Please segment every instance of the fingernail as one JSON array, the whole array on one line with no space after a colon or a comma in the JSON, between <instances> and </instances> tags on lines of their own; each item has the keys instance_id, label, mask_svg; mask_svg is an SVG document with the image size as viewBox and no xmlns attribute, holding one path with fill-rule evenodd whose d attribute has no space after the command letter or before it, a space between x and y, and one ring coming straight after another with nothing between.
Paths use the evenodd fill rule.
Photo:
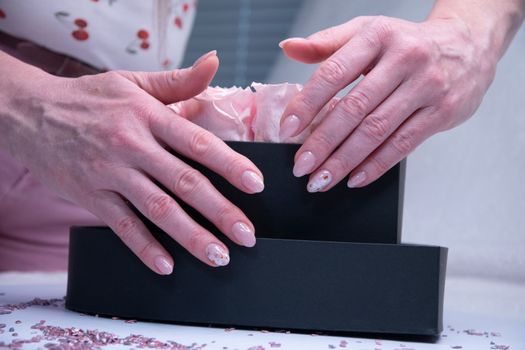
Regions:
<instances>
[{"instance_id":1,"label":"fingernail","mask_svg":"<svg viewBox=\"0 0 525 350\"><path fill-rule=\"evenodd\" d=\"M284 40L280 42L279 43L279 47L282 48L288 43L292 41L308 41L304 38L297 37L293 37Z\"/></svg>"},{"instance_id":2,"label":"fingernail","mask_svg":"<svg viewBox=\"0 0 525 350\"><path fill-rule=\"evenodd\" d=\"M294 135L298 131L300 124L300 120L297 116L293 115L287 116L284 120L279 132L279 135L281 139L285 139L290 137Z\"/></svg>"},{"instance_id":3,"label":"fingernail","mask_svg":"<svg viewBox=\"0 0 525 350\"><path fill-rule=\"evenodd\" d=\"M332 182L332 174L327 170L322 170L314 175L307 185L307 190L312 193L321 191L323 189Z\"/></svg>"},{"instance_id":4,"label":"fingernail","mask_svg":"<svg viewBox=\"0 0 525 350\"><path fill-rule=\"evenodd\" d=\"M154 258L154 263L159 272L164 275L168 275L172 273L173 271L173 266L166 257L162 256L158 256Z\"/></svg>"},{"instance_id":5,"label":"fingernail","mask_svg":"<svg viewBox=\"0 0 525 350\"><path fill-rule=\"evenodd\" d=\"M347 184L348 187L351 188L357 187L365 182L365 181L367 177L365 172L363 171L361 171L356 174L351 176Z\"/></svg>"},{"instance_id":6,"label":"fingernail","mask_svg":"<svg viewBox=\"0 0 525 350\"><path fill-rule=\"evenodd\" d=\"M263 191L264 189L264 183L262 178L256 173L252 171L248 170L242 174L242 178L241 179L244 186L254 193L259 193Z\"/></svg>"},{"instance_id":7,"label":"fingernail","mask_svg":"<svg viewBox=\"0 0 525 350\"><path fill-rule=\"evenodd\" d=\"M196 67L207 59L211 56L216 56L217 52L216 50L213 50L205 54L200 57L193 63L192 68L196 68Z\"/></svg>"},{"instance_id":8,"label":"fingernail","mask_svg":"<svg viewBox=\"0 0 525 350\"><path fill-rule=\"evenodd\" d=\"M306 151L301 154L298 158L294 166L293 171L294 176L299 177L311 172L314 168L316 160L314 155L311 151Z\"/></svg>"},{"instance_id":9,"label":"fingernail","mask_svg":"<svg viewBox=\"0 0 525 350\"><path fill-rule=\"evenodd\" d=\"M248 225L242 222L237 222L233 225L232 230L233 234L238 241L243 245L247 247L252 247L255 245L256 241L254 233Z\"/></svg>"},{"instance_id":10,"label":"fingernail","mask_svg":"<svg viewBox=\"0 0 525 350\"><path fill-rule=\"evenodd\" d=\"M216 265L219 266L224 266L228 264L230 260L230 258L228 252L222 247L214 243L212 243L207 246L206 251L208 259Z\"/></svg>"}]
</instances>

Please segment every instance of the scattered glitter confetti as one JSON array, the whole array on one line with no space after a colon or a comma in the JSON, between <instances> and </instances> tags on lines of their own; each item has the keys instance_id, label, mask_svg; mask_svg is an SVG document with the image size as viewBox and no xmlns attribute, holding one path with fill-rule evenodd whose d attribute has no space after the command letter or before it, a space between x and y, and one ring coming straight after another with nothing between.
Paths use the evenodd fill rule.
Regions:
<instances>
[{"instance_id":1,"label":"scattered glitter confetti","mask_svg":"<svg viewBox=\"0 0 525 350\"><path fill-rule=\"evenodd\" d=\"M469 330L464 330L463 332L469 335L479 336L483 336L484 334L483 332L479 332L473 329L467 329Z\"/></svg>"},{"instance_id":2,"label":"scattered glitter confetti","mask_svg":"<svg viewBox=\"0 0 525 350\"><path fill-rule=\"evenodd\" d=\"M135 346L139 348L169 349L174 350L201 350L207 345L194 343L188 346L180 344L171 340L163 341L150 337L134 334L129 335L125 337L120 337L112 333L96 330L84 330L76 327L64 328L50 325L46 325L45 321L42 320L30 327L36 329L42 332L42 335L36 336L26 340L21 340L17 339L10 343L0 342L0 348L6 347L10 349L21 348L25 345L33 343L38 343L45 339L47 342L44 347L52 349L76 349L80 350L87 349L99 349L106 346L118 344L128 346ZM17 332L12 335L17 336Z\"/></svg>"},{"instance_id":3,"label":"scattered glitter confetti","mask_svg":"<svg viewBox=\"0 0 525 350\"><path fill-rule=\"evenodd\" d=\"M269 343L270 347L273 348L279 348L281 347L281 343L276 342L272 341L270 342Z\"/></svg>"}]
</instances>

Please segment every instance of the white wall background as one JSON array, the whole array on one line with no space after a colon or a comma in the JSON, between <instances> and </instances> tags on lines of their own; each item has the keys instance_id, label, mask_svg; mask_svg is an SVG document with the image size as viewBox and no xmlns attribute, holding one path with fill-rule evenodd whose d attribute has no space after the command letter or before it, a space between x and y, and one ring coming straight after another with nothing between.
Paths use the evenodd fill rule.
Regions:
<instances>
[{"instance_id":1,"label":"white wall background","mask_svg":"<svg viewBox=\"0 0 525 350\"><path fill-rule=\"evenodd\" d=\"M406 186L403 241L441 245L449 247L448 275L454 277L496 279L502 282L525 284L525 42L525 30L523 26L509 50L499 64L497 76L477 113L467 122L454 130L434 136L414 152L408 159ZM335 24L341 23L359 15L375 15L379 14L419 21L425 18L434 2L429 0L374 0L344 0L316 1L306 1L289 36L305 36L313 32ZM269 83L285 81L305 83L315 67L293 62L281 55L269 79Z\"/></svg>"}]
</instances>

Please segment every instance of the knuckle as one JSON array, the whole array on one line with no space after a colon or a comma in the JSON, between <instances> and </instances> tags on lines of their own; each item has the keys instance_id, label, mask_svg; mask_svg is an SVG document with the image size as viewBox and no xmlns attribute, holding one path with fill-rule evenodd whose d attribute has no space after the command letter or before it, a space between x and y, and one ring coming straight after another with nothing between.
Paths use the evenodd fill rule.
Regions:
<instances>
[{"instance_id":1,"label":"knuckle","mask_svg":"<svg viewBox=\"0 0 525 350\"><path fill-rule=\"evenodd\" d=\"M130 103L130 108L133 116L138 120L149 124L150 122L158 119L157 113L154 113L150 103L144 103L144 100L138 99Z\"/></svg>"},{"instance_id":2,"label":"knuckle","mask_svg":"<svg viewBox=\"0 0 525 350\"><path fill-rule=\"evenodd\" d=\"M438 88L436 89L442 90L445 86L446 88L446 82L444 74L441 71L437 70L431 70L426 73L426 77L427 83L435 89Z\"/></svg>"},{"instance_id":3,"label":"knuckle","mask_svg":"<svg viewBox=\"0 0 525 350\"><path fill-rule=\"evenodd\" d=\"M145 206L148 216L151 220L155 222L164 221L169 215L173 207L173 199L165 194L156 194L156 193L149 196L146 200Z\"/></svg>"},{"instance_id":4,"label":"knuckle","mask_svg":"<svg viewBox=\"0 0 525 350\"><path fill-rule=\"evenodd\" d=\"M201 229L200 228L196 228L191 231L188 242L188 250L193 253L195 254L204 244L207 240L207 233Z\"/></svg>"},{"instance_id":5,"label":"knuckle","mask_svg":"<svg viewBox=\"0 0 525 350\"><path fill-rule=\"evenodd\" d=\"M382 42L389 39L393 33L394 32L391 21L386 17L380 15L375 18L373 22L373 26L376 37Z\"/></svg>"},{"instance_id":6,"label":"knuckle","mask_svg":"<svg viewBox=\"0 0 525 350\"><path fill-rule=\"evenodd\" d=\"M389 130L387 121L383 118L378 116L371 115L364 119L363 124L363 131L367 137L377 141L381 141L385 139L388 135Z\"/></svg>"},{"instance_id":7,"label":"knuckle","mask_svg":"<svg viewBox=\"0 0 525 350\"><path fill-rule=\"evenodd\" d=\"M134 151L140 149L140 145L138 141L131 136L129 130L125 127L117 127L112 133L108 135L109 142L111 146L115 149L119 150Z\"/></svg>"},{"instance_id":8,"label":"knuckle","mask_svg":"<svg viewBox=\"0 0 525 350\"><path fill-rule=\"evenodd\" d=\"M216 211L216 219L219 227L223 228L225 231L230 229L227 226L227 224L230 220L233 217L237 214L237 210L230 205L224 205Z\"/></svg>"},{"instance_id":9,"label":"knuckle","mask_svg":"<svg viewBox=\"0 0 525 350\"><path fill-rule=\"evenodd\" d=\"M354 89L349 92L347 96L343 98L342 102L342 106L345 112L349 116L356 116L359 120L366 115L368 111L371 104L371 99L369 94L360 89Z\"/></svg>"},{"instance_id":10,"label":"knuckle","mask_svg":"<svg viewBox=\"0 0 525 350\"><path fill-rule=\"evenodd\" d=\"M404 155L408 154L414 148L415 144L414 140L414 136L411 132L403 131L396 134L396 135L392 140L392 144L399 154Z\"/></svg>"},{"instance_id":11,"label":"knuckle","mask_svg":"<svg viewBox=\"0 0 525 350\"><path fill-rule=\"evenodd\" d=\"M424 43L419 40L413 40L406 43L405 55L405 59L411 62L418 64L425 64L429 62L431 58L431 53L428 47Z\"/></svg>"},{"instance_id":12,"label":"knuckle","mask_svg":"<svg viewBox=\"0 0 525 350\"><path fill-rule=\"evenodd\" d=\"M384 162L384 160L378 157L372 157L371 159L371 163L377 176L379 176L382 174L386 173L389 169L390 168L386 162Z\"/></svg>"},{"instance_id":13,"label":"knuckle","mask_svg":"<svg viewBox=\"0 0 525 350\"><path fill-rule=\"evenodd\" d=\"M244 157L240 156L235 156L227 163L226 168L226 172L227 176L234 176L234 175L242 173L243 170L247 168L246 163L247 160Z\"/></svg>"},{"instance_id":14,"label":"knuckle","mask_svg":"<svg viewBox=\"0 0 525 350\"><path fill-rule=\"evenodd\" d=\"M203 177L201 173L191 167L180 172L174 181L173 187L173 191L180 196L187 196L193 192L201 185L203 181Z\"/></svg>"},{"instance_id":15,"label":"knuckle","mask_svg":"<svg viewBox=\"0 0 525 350\"><path fill-rule=\"evenodd\" d=\"M324 131L318 130L311 137L312 143L319 152L319 154L326 154L330 152L336 146L334 137Z\"/></svg>"},{"instance_id":16,"label":"knuckle","mask_svg":"<svg viewBox=\"0 0 525 350\"><path fill-rule=\"evenodd\" d=\"M330 86L337 85L345 79L346 71L347 71L343 63L338 60L334 58L331 58L322 63L319 69L319 77L325 84Z\"/></svg>"},{"instance_id":17,"label":"knuckle","mask_svg":"<svg viewBox=\"0 0 525 350\"><path fill-rule=\"evenodd\" d=\"M149 241L143 245L141 247L137 252L137 256L138 256L140 260L144 261L148 260L147 259L151 254L148 253L151 252L155 249L156 244L155 241L151 240Z\"/></svg>"},{"instance_id":18,"label":"knuckle","mask_svg":"<svg viewBox=\"0 0 525 350\"><path fill-rule=\"evenodd\" d=\"M116 224L115 228L115 232L122 241L127 243L131 242L138 232L140 227L140 222L138 218L130 216L128 216L119 220Z\"/></svg>"},{"instance_id":19,"label":"knuckle","mask_svg":"<svg viewBox=\"0 0 525 350\"><path fill-rule=\"evenodd\" d=\"M342 172L346 175L352 167L352 163L350 158L349 155L348 155L343 152L337 152L339 153L333 155L330 162L331 162L330 168L337 169L341 172Z\"/></svg>"},{"instance_id":20,"label":"knuckle","mask_svg":"<svg viewBox=\"0 0 525 350\"><path fill-rule=\"evenodd\" d=\"M313 101L302 92L299 92L296 96L296 100L294 106L298 107L298 106L306 112L306 114L311 115L315 115L316 113L316 107L313 103Z\"/></svg>"},{"instance_id":21,"label":"knuckle","mask_svg":"<svg viewBox=\"0 0 525 350\"><path fill-rule=\"evenodd\" d=\"M195 157L201 158L207 155L211 148L214 139L213 135L209 132L205 130L199 130L194 132L190 139L190 143L189 147L191 154Z\"/></svg>"}]
</instances>

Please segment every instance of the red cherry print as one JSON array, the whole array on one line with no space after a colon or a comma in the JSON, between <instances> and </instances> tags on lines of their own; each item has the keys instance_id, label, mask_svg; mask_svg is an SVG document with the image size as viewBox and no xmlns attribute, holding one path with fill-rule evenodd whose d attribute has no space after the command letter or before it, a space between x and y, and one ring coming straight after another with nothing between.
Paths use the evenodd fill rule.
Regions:
<instances>
[{"instance_id":1,"label":"red cherry print","mask_svg":"<svg viewBox=\"0 0 525 350\"><path fill-rule=\"evenodd\" d=\"M147 31L143 29L142 29L137 32L137 37L141 39L146 39L150 36L149 35L148 31Z\"/></svg>"},{"instance_id":2,"label":"red cherry print","mask_svg":"<svg viewBox=\"0 0 525 350\"><path fill-rule=\"evenodd\" d=\"M84 30L83 29L79 29L72 32L72 35L76 40L83 41L87 40L89 37L88 33Z\"/></svg>"},{"instance_id":3,"label":"red cherry print","mask_svg":"<svg viewBox=\"0 0 525 350\"><path fill-rule=\"evenodd\" d=\"M189 5L188 3L184 3L182 7L183 11L183 12L187 12L189 9Z\"/></svg>"},{"instance_id":4,"label":"red cherry print","mask_svg":"<svg viewBox=\"0 0 525 350\"><path fill-rule=\"evenodd\" d=\"M0 19L6 18L6 15L4 11L0 9Z\"/></svg>"},{"instance_id":5,"label":"red cherry print","mask_svg":"<svg viewBox=\"0 0 525 350\"><path fill-rule=\"evenodd\" d=\"M174 22L176 26L180 29L182 29L182 21L180 17L178 16L176 16Z\"/></svg>"},{"instance_id":6,"label":"red cherry print","mask_svg":"<svg viewBox=\"0 0 525 350\"><path fill-rule=\"evenodd\" d=\"M145 50L149 48L150 45L148 41L143 41L140 45L141 48Z\"/></svg>"},{"instance_id":7,"label":"red cherry print","mask_svg":"<svg viewBox=\"0 0 525 350\"><path fill-rule=\"evenodd\" d=\"M164 68L167 68L172 65L173 62L168 58L165 59L161 62L163 63L161 63Z\"/></svg>"},{"instance_id":8,"label":"red cherry print","mask_svg":"<svg viewBox=\"0 0 525 350\"><path fill-rule=\"evenodd\" d=\"M83 19L79 18L76 18L74 22L79 28L83 28L87 27L87 21Z\"/></svg>"}]
</instances>

